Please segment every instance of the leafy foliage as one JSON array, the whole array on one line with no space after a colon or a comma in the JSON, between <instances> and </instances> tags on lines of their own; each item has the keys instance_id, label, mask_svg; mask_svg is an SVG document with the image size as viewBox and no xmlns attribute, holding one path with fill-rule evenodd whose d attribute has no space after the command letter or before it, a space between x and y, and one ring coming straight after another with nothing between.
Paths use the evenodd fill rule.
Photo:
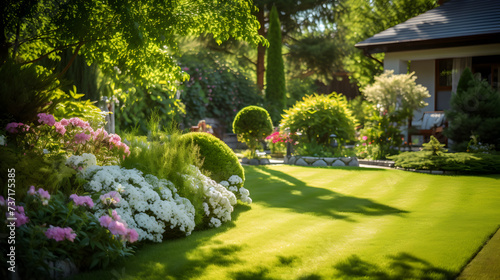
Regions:
<instances>
[{"instance_id":1,"label":"leafy foliage","mask_svg":"<svg viewBox=\"0 0 500 280\"><path fill-rule=\"evenodd\" d=\"M459 81L456 94L453 94L451 100L451 109L445 112L450 125L445 130L445 135L453 141L451 148L456 151L466 151L471 135L479 138L481 142L490 145L494 145L496 150L500 150L500 132L498 128L500 124L500 93L492 88L487 81L474 77L470 69L466 68L463 72Z\"/></svg>"},{"instance_id":2,"label":"leafy foliage","mask_svg":"<svg viewBox=\"0 0 500 280\"><path fill-rule=\"evenodd\" d=\"M197 146L199 150L199 154L202 162L201 169L207 171L210 175L211 178L217 182L226 181L232 176L235 175L239 176L243 180L237 187L242 187L244 183L245 179L244 171L235 153L222 141L216 137L208 133L200 132L192 132L182 135L179 141L192 145Z\"/></svg>"},{"instance_id":3,"label":"leafy foliage","mask_svg":"<svg viewBox=\"0 0 500 280\"><path fill-rule=\"evenodd\" d=\"M273 129L272 121L268 112L264 108L256 106L247 106L238 112L233 122L233 131L237 136L240 141L246 143L249 148L252 155L255 155L255 150L258 146L260 141L264 139L268 135L272 133Z\"/></svg>"},{"instance_id":4,"label":"leafy foliage","mask_svg":"<svg viewBox=\"0 0 500 280\"><path fill-rule=\"evenodd\" d=\"M184 54L180 59L181 68L190 75L190 79L186 81L182 84L180 98L185 107L186 112L183 121L186 127L196 125L198 121L207 118L215 118L226 125L226 130L231 130L231 124L237 112L243 108L250 105L257 105L262 103L262 98L258 93L255 84L241 68L226 60L221 56L215 53L205 52Z\"/></svg>"},{"instance_id":5,"label":"leafy foliage","mask_svg":"<svg viewBox=\"0 0 500 280\"><path fill-rule=\"evenodd\" d=\"M436 7L437 0L406 0L384 1L350 0L341 1L335 8L336 22L336 36L343 59L342 63L345 70L352 74L350 77L357 82L360 87L364 87L373 82L373 78L383 72L383 62L384 54L374 54L370 56L366 56L362 50L356 48L355 44L360 42L380 32Z\"/></svg>"},{"instance_id":6,"label":"leafy foliage","mask_svg":"<svg viewBox=\"0 0 500 280\"><path fill-rule=\"evenodd\" d=\"M75 55L81 53L89 65L96 61L104 73L111 74L118 70L126 72L137 80L149 84L156 84L162 81L182 80L183 76L172 55L178 48L178 35L211 33L216 41L221 42L231 37L257 44L264 40L257 34L258 22L252 14L254 8L251 2L240 0L228 2L204 1L186 4L182 1L113 1L79 0L64 2L54 0L40 1L24 1L19 6L18 1L10 0L2 8L11 15L3 20L2 55L9 55L25 63L33 62L45 57L56 60L60 51L70 48ZM231 25L238 28L225 28ZM171 89L176 86L170 82Z\"/></svg>"},{"instance_id":7,"label":"leafy foliage","mask_svg":"<svg viewBox=\"0 0 500 280\"><path fill-rule=\"evenodd\" d=\"M335 93L328 95L311 95L304 97L302 101L295 104L292 108L285 110L285 114L280 124L281 130L288 130L292 133L297 133L303 136L297 141L308 143L316 143L325 147L329 145L330 141L330 135L335 133L335 137L339 144L343 144L354 138L356 121L352 115L345 96Z\"/></svg>"},{"instance_id":8,"label":"leafy foliage","mask_svg":"<svg viewBox=\"0 0 500 280\"><path fill-rule=\"evenodd\" d=\"M60 191L68 195L72 192L77 191L81 185L74 177L77 171L65 165L66 159L64 155L42 156L32 153L20 153L9 147L4 147L0 146L0 167L5 170L13 168L16 170L16 199L23 199L31 185L40 186L52 193ZM0 173L0 183L6 186L8 181L7 172ZM3 188L1 195L7 198L7 188Z\"/></svg>"},{"instance_id":9,"label":"leafy foliage","mask_svg":"<svg viewBox=\"0 0 500 280\"><path fill-rule=\"evenodd\" d=\"M59 83L56 77L47 72L43 67L34 65L22 66L10 60L0 66L0 98L1 118L3 122L15 121L25 123L29 123L35 121L38 113L53 111L60 102L64 99L65 95L59 88ZM6 123L1 123L4 128Z\"/></svg>"},{"instance_id":10,"label":"leafy foliage","mask_svg":"<svg viewBox=\"0 0 500 280\"><path fill-rule=\"evenodd\" d=\"M281 117L282 112L286 105L286 91L284 65L282 51L281 26L278 16L278 13L274 5L271 10L269 20L270 20L268 34L268 40L270 45L267 54L266 86L266 106L269 113L274 124L278 124Z\"/></svg>"}]
</instances>

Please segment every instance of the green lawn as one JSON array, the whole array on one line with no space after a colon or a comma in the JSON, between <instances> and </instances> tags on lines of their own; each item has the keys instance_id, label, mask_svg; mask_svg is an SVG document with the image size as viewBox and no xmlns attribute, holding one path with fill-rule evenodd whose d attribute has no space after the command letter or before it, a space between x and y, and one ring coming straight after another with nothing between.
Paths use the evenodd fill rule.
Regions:
<instances>
[{"instance_id":1,"label":"green lawn","mask_svg":"<svg viewBox=\"0 0 500 280\"><path fill-rule=\"evenodd\" d=\"M500 176L439 176L394 170L353 168L349 169L313 168L291 166L247 167L245 187L249 188L254 203L249 206L238 205L232 222L219 228L198 232L187 238L143 246L135 255L119 266L103 271L80 275L76 279L114 279L118 273L124 279L345 279L453 279L498 228L500 224Z\"/></svg>"}]
</instances>

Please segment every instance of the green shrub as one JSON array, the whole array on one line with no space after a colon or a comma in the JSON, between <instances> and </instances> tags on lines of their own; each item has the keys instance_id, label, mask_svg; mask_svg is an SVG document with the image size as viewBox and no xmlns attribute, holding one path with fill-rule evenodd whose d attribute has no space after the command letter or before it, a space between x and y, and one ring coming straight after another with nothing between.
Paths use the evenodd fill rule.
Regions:
<instances>
[{"instance_id":1,"label":"green shrub","mask_svg":"<svg viewBox=\"0 0 500 280\"><path fill-rule=\"evenodd\" d=\"M500 156L496 155L479 153L446 153L439 156L433 156L430 152L406 152L390 157L395 162L395 166L408 169L427 170L437 170L452 171L465 174L491 174L500 173L497 166L500 166Z\"/></svg>"},{"instance_id":2,"label":"green shrub","mask_svg":"<svg viewBox=\"0 0 500 280\"><path fill-rule=\"evenodd\" d=\"M335 133L339 146L354 138L356 121L349 108L345 96L335 93L328 95L310 95L303 98L303 101L296 103L292 108L285 110L285 114L280 125L282 129L302 135L302 139L298 142L315 143L327 147L330 142L330 135Z\"/></svg>"},{"instance_id":3,"label":"green shrub","mask_svg":"<svg viewBox=\"0 0 500 280\"><path fill-rule=\"evenodd\" d=\"M246 143L250 150L253 155L255 150L258 146L261 140L262 140L273 132L273 126L272 121L268 112L264 108L256 106L248 106L239 111L234 120L233 125L233 131L237 136L239 141Z\"/></svg>"},{"instance_id":4,"label":"green shrub","mask_svg":"<svg viewBox=\"0 0 500 280\"><path fill-rule=\"evenodd\" d=\"M463 72L459 81L456 94L453 94L451 100L451 106L450 110L446 111L446 117L449 122L449 126L445 129L444 134L453 141L451 148L456 151L466 151L471 136L474 135L476 139L484 144L495 145L495 150L500 150L500 131L498 128L500 125L500 93L492 88L488 82L474 77L470 69L466 68Z\"/></svg>"},{"instance_id":5,"label":"green shrub","mask_svg":"<svg viewBox=\"0 0 500 280\"><path fill-rule=\"evenodd\" d=\"M203 162L201 169L209 172L211 178L217 182L228 180L233 175L238 175L243 181L239 187L243 186L245 178L243 169L235 153L222 141L216 137L208 133L200 132L191 132L184 135L179 139L187 144L192 144L199 147L199 154Z\"/></svg>"}]
</instances>

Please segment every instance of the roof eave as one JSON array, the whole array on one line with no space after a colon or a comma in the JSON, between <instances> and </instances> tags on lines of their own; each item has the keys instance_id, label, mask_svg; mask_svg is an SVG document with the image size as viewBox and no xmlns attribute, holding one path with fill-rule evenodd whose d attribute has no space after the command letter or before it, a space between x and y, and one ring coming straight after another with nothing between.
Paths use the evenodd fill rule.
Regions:
<instances>
[{"instance_id":1,"label":"roof eave","mask_svg":"<svg viewBox=\"0 0 500 280\"><path fill-rule=\"evenodd\" d=\"M388 52L395 52L415 50L434 49L439 48L456 47L489 44L500 43L500 32L495 33L481 34L475 35L435 39L425 40L427 39L404 41L400 41L377 43L367 43L361 42L356 44L355 47L361 49L365 52L370 54Z\"/></svg>"}]
</instances>

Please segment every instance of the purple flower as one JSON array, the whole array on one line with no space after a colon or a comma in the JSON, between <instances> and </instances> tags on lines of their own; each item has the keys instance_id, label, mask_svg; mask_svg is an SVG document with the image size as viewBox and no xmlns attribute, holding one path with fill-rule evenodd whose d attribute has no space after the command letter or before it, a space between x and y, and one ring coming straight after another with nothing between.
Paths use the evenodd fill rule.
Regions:
<instances>
[{"instance_id":1,"label":"purple flower","mask_svg":"<svg viewBox=\"0 0 500 280\"><path fill-rule=\"evenodd\" d=\"M55 124L55 120L53 115L43 113L39 113L37 116L39 117L38 122L41 124L46 124L50 126L53 126Z\"/></svg>"},{"instance_id":2,"label":"purple flower","mask_svg":"<svg viewBox=\"0 0 500 280\"><path fill-rule=\"evenodd\" d=\"M38 191L39 196L43 199L49 200L50 198L50 194L48 193L49 192L41 188L39 188Z\"/></svg>"},{"instance_id":3,"label":"purple flower","mask_svg":"<svg viewBox=\"0 0 500 280\"><path fill-rule=\"evenodd\" d=\"M6 205L6 204L5 200L3 196L0 196L0 206L2 206L2 207Z\"/></svg>"},{"instance_id":4,"label":"purple flower","mask_svg":"<svg viewBox=\"0 0 500 280\"><path fill-rule=\"evenodd\" d=\"M6 131L13 134L20 132L19 130L20 128L22 132L24 132L28 131L30 127L29 126L22 123L17 123L13 122L6 125Z\"/></svg>"},{"instance_id":5,"label":"purple flower","mask_svg":"<svg viewBox=\"0 0 500 280\"><path fill-rule=\"evenodd\" d=\"M75 237L76 237L76 233L74 233L72 228L68 227L64 228L58 227L53 227L52 225L46 230L45 234L47 238L56 240L57 242L62 241L66 239L72 242L73 242Z\"/></svg>"},{"instance_id":6,"label":"purple flower","mask_svg":"<svg viewBox=\"0 0 500 280\"><path fill-rule=\"evenodd\" d=\"M30 186L30 187L27 193L30 195L35 195L36 194L35 187L34 186Z\"/></svg>"},{"instance_id":7,"label":"purple flower","mask_svg":"<svg viewBox=\"0 0 500 280\"><path fill-rule=\"evenodd\" d=\"M19 227L29 222L29 218L26 215L23 207L21 206L14 206L14 211L6 212L6 217L9 218L14 218L15 220L15 226L18 227ZM0 200L3 200L3 204L7 204L5 202L5 199L2 197L0 197ZM13 215L13 216L11 215L12 213Z\"/></svg>"},{"instance_id":8,"label":"purple flower","mask_svg":"<svg viewBox=\"0 0 500 280\"><path fill-rule=\"evenodd\" d=\"M91 209L94 205L94 203L91 197L89 196L79 196L75 194L73 194L69 197L74 200L75 205L80 206L87 206Z\"/></svg>"}]
</instances>

